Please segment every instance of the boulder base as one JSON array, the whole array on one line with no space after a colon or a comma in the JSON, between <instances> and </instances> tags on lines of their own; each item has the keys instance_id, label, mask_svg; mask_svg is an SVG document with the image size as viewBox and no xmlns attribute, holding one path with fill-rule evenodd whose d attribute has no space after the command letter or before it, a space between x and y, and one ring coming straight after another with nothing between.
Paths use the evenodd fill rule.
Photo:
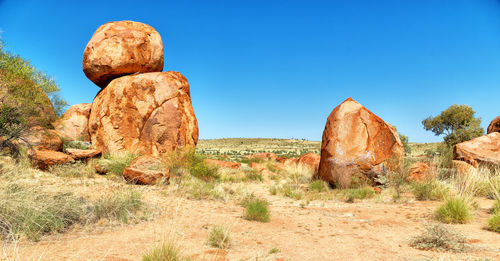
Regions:
<instances>
[{"instance_id":1,"label":"boulder base","mask_svg":"<svg viewBox=\"0 0 500 261\"><path fill-rule=\"evenodd\" d=\"M90 141L90 138L88 130L88 121L90 114L90 110L92 105L89 103L84 103L82 104L77 104L70 107L57 121L52 124L57 132L63 137L68 140L75 140Z\"/></svg>"},{"instance_id":2,"label":"boulder base","mask_svg":"<svg viewBox=\"0 0 500 261\"><path fill-rule=\"evenodd\" d=\"M500 165L500 132L494 132L487 135L483 136L464 142L455 145L454 150L454 156L455 160L461 160L466 162L475 167L477 167L481 164L492 165Z\"/></svg>"},{"instance_id":3,"label":"boulder base","mask_svg":"<svg viewBox=\"0 0 500 261\"><path fill-rule=\"evenodd\" d=\"M404 155L404 148L395 129L380 118L352 99L349 98L334 109L328 118L323 134L321 150L321 157L318 176L322 179L330 183L340 187L350 187L354 176L371 182L378 175L384 174L386 169L395 166Z\"/></svg>"},{"instance_id":4,"label":"boulder base","mask_svg":"<svg viewBox=\"0 0 500 261\"><path fill-rule=\"evenodd\" d=\"M113 81L97 95L93 103L89 119L89 130L92 144L103 153L115 153L126 152L143 155L159 156L183 147L194 147L198 140L198 125L191 102L189 87L186 78L177 72L163 72L159 73L147 73L121 77Z\"/></svg>"},{"instance_id":5,"label":"boulder base","mask_svg":"<svg viewBox=\"0 0 500 261\"><path fill-rule=\"evenodd\" d=\"M113 79L126 75L135 73L160 72L163 70L163 44L159 33L150 26L142 23L130 21L119 21L106 23L98 28L85 48L83 60L83 70L88 79L89 79L101 88L105 88Z\"/></svg>"},{"instance_id":6,"label":"boulder base","mask_svg":"<svg viewBox=\"0 0 500 261\"><path fill-rule=\"evenodd\" d=\"M163 180L169 180L170 176L169 170L164 167L162 163L161 159L155 157L147 156L140 156L132 161L129 167L125 168L123 172L124 179L129 182L141 185L153 185Z\"/></svg>"}]
</instances>

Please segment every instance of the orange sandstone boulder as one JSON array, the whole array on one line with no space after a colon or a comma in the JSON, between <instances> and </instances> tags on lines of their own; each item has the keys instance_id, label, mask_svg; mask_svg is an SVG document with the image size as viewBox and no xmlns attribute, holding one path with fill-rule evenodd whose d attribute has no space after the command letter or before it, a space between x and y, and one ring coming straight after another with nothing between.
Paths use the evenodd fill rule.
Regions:
<instances>
[{"instance_id":1,"label":"orange sandstone boulder","mask_svg":"<svg viewBox=\"0 0 500 261\"><path fill-rule=\"evenodd\" d=\"M97 157L101 155L101 152L97 150L91 149L71 149L69 148L65 150L65 153L69 155L76 160L83 160Z\"/></svg>"},{"instance_id":2,"label":"orange sandstone boulder","mask_svg":"<svg viewBox=\"0 0 500 261\"><path fill-rule=\"evenodd\" d=\"M500 132L500 115L493 120L492 121L488 127L487 132L489 134L495 132Z\"/></svg>"},{"instance_id":3,"label":"orange sandstone boulder","mask_svg":"<svg viewBox=\"0 0 500 261\"><path fill-rule=\"evenodd\" d=\"M58 164L73 163L74 159L68 155L61 152L48 150L42 150L30 149L28 152L28 156L31 161L33 165L42 170L47 170L51 166Z\"/></svg>"},{"instance_id":4,"label":"orange sandstone boulder","mask_svg":"<svg viewBox=\"0 0 500 261\"><path fill-rule=\"evenodd\" d=\"M500 165L500 132L493 132L484 136L478 137L468 141L457 144L454 148L454 159L464 161L470 164L475 167L477 167L481 164L487 164Z\"/></svg>"},{"instance_id":5,"label":"orange sandstone boulder","mask_svg":"<svg viewBox=\"0 0 500 261\"><path fill-rule=\"evenodd\" d=\"M231 162L227 161L223 161L214 159L205 159L205 163L209 165L220 167L236 169L238 169L241 167L241 163Z\"/></svg>"},{"instance_id":6,"label":"orange sandstone boulder","mask_svg":"<svg viewBox=\"0 0 500 261\"><path fill-rule=\"evenodd\" d=\"M159 156L175 150L181 147L194 147L198 140L198 125L191 102L189 85L185 77L177 72L163 72L159 73L147 73L120 77L114 80L96 96L92 105L89 120L89 131L91 138L91 142L96 148L105 153L127 152L137 154Z\"/></svg>"},{"instance_id":7,"label":"orange sandstone boulder","mask_svg":"<svg viewBox=\"0 0 500 261\"><path fill-rule=\"evenodd\" d=\"M83 60L83 70L88 79L89 79L101 88L105 88L113 79L126 75L135 73L156 72L162 72L164 63L163 44L159 33L150 26L142 23L131 21L120 21L116 22L109 22L99 27L90 40L85 49Z\"/></svg>"},{"instance_id":8,"label":"orange sandstone boulder","mask_svg":"<svg viewBox=\"0 0 500 261\"><path fill-rule=\"evenodd\" d=\"M321 157L317 154L313 153L306 153L302 155L301 155L298 160L298 164L301 164L307 166L316 172L318 171L320 161Z\"/></svg>"},{"instance_id":9,"label":"orange sandstone boulder","mask_svg":"<svg viewBox=\"0 0 500 261\"><path fill-rule=\"evenodd\" d=\"M149 156L140 156L132 161L129 167L124 168L123 174L124 178L129 182L141 185L153 185L160 181L164 180L168 180L170 177L170 172L164 165L160 159L155 157Z\"/></svg>"},{"instance_id":10,"label":"orange sandstone boulder","mask_svg":"<svg viewBox=\"0 0 500 261\"><path fill-rule=\"evenodd\" d=\"M428 180L432 179L434 174L431 166L429 163L421 161L422 162L417 162L411 165L409 170L409 174L407 178L408 181L416 181L416 182Z\"/></svg>"},{"instance_id":11,"label":"orange sandstone boulder","mask_svg":"<svg viewBox=\"0 0 500 261\"><path fill-rule=\"evenodd\" d=\"M90 141L90 138L88 130L88 121L92 104L88 103L81 104L77 104L70 107L57 121L52 124L57 132L67 140L77 140Z\"/></svg>"},{"instance_id":12,"label":"orange sandstone boulder","mask_svg":"<svg viewBox=\"0 0 500 261\"><path fill-rule=\"evenodd\" d=\"M27 142L33 148L37 150L45 150L62 151L63 147L63 143L56 130L48 129L38 126L32 127L21 136L23 142Z\"/></svg>"},{"instance_id":13,"label":"orange sandstone boulder","mask_svg":"<svg viewBox=\"0 0 500 261\"><path fill-rule=\"evenodd\" d=\"M342 187L350 187L353 176L372 181L376 176L384 173L386 169L397 163L404 156L404 148L395 129L380 118L352 99L350 98L335 108L329 116L323 134L321 150L321 157L318 176L322 179L332 184Z\"/></svg>"}]
</instances>

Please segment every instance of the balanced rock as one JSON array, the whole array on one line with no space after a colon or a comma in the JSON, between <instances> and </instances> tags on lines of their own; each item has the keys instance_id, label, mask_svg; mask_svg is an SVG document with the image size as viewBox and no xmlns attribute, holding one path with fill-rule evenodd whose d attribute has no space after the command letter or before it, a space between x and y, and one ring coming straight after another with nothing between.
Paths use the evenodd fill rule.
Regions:
<instances>
[{"instance_id":1,"label":"balanced rock","mask_svg":"<svg viewBox=\"0 0 500 261\"><path fill-rule=\"evenodd\" d=\"M227 168L238 169L241 167L241 163L227 161L223 161L214 159L204 159L205 163L212 166Z\"/></svg>"},{"instance_id":2,"label":"balanced rock","mask_svg":"<svg viewBox=\"0 0 500 261\"><path fill-rule=\"evenodd\" d=\"M63 143L61 139L58 134L58 132L52 129L47 129L40 126L34 126L21 135L21 141L29 144L33 148L37 150L45 150L62 151L63 147Z\"/></svg>"},{"instance_id":3,"label":"balanced rock","mask_svg":"<svg viewBox=\"0 0 500 261\"><path fill-rule=\"evenodd\" d=\"M384 173L387 168L390 168L397 164L404 154L404 148L395 129L380 118L352 99L349 98L334 109L328 117L322 140L321 151L321 157L318 174L320 178L332 184L342 187L350 187L353 177L357 174L356 178L372 181L376 176Z\"/></svg>"},{"instance_id":4,"label":"balanced rock","mask_svg":"<svg viewBox=\"0 0 500 261\"><path fill-rule=\"evenodd\" d=\"M308 167L314 171L315 172L319 171L318 170L321 157L317 154L313 153L306 153L302 155L301 155L298 160L298 164L301 164Z\"/></svg>"},{"instance_id":5,"label":"balanced rock","mask_svg":"<svg viewBox=\"0 0 500 261\"><path fill-rule=\"evenodd\" d=\"M495 132L500 132L500 115L493 120L492 121L488 127L487 132L489 134Z\"/></svg>"},{"instance_id":6,"label":"balanced rock","mask_svg":"<svg viewBox=\"0 0 500 261\"><path fill-rule=\"evenodd\" d=\"M114 80L96 96L92 105L89 120L89 130L92 144L103 153L127 152L137 154L158 156L182 147L194 147L198 140L198 125L191 102L189 85L185 77L177 72L161 72L159 73L147 73L120 77Z\"/></svg>"},{"instance_id":7,"label":"balanced rock","mask_svg":"<svg viewBox=\"0 0 500 261\"><path fill-rule=\"evenodd\" d=\"M142 23L131 21L108 22L98 28L85 48L83 60L83 70L86 76L99 87L104 88L114 79L126 75L135 73L156 72L162 72L164 63L163 44L159 33L150 26Z\"/></svg>"},{"instance_id":8,"label":"balanced rock","mask_svg":"<svg viewBox=\"0 0 500 261\"><path fill-rule=\"evenodd\" d=\"M84 103L82 104L77 104L70 107L57 121L52 124L58 133L66 139L69 140L77 140L90 141L90 138L88 130L88 121L92 104L88 103Z\"/></svg>"},{"instance_id":9,"label":"balanced rock","mask_svg":"<svg viewBox=\"0 0 500 261\"><path fill-rule=\"evenodd\" d=\"M492 132L492 133L463 142L455 145L454 150L454 159L464 161L475 167L477 167L482 164L491 165L500 165L500 132Z\"/></svg>"},{"instance_id":10,"label":"balanced rock","mask_svg":"<svg viewBox=\"0 0 500 261\"><path fill-rule=\"evenodd\" d=\"M74 159L68 155L61 152L48 150L42 150L30 149L28 152L28 158L32 161L33 165L42 170L47 170L51 166L58 164L73 163Z\"/></svg>"},{"instance_id":11,"label":"balanced rock","mask_svg":"<svg viewBox=\"0 0 500 261\"><path fill-rule=\"evenodd\" d=\"M130 164L130 166L125 168L123 172L124 179L129 182L141 185L153 185L163 180L168 180L170 176L170 172L164 165L160 159L155 157L149 156L141 156L134 159Z\"/></svg>"}]
</instances>

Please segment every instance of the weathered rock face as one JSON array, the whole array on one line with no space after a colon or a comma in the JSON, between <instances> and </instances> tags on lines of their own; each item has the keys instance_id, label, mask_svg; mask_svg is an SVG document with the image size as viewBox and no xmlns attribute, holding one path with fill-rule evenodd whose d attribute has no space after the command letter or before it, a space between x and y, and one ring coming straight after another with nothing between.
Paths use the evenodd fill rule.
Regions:
<instances>
[{"instance_id":1,"label":"weathered rock face","mask_svg":"<svg viewBox=\"0 0 500 261\"><path fill-rule=\"evenodd\" d=\"M101 155L101 152L97 150L89 149L69 149L69 148L64 151L69 155L76 160L85 160L97 157Z\"/></svg>"},{"instance_id":2,"label":"weathered rock face","mask_svg":"<svg viewBox=\"0 0 500 261\"><path fill-rule=\"evenodd\" d=\"M477 167L481 164L487 164L500 165L500 132L494 132L487 135L483 136L464 142L455 145L454 150L454 156L455 160L461 160L466 162L475 167Z\"/></svg>"},{"instance_id":3,"label":"weathered rock face","mask_svg":"<svg viewBox=\"0 0 500 261\"><path fill-rule=\"evenodd\" d=\"M487 130L488 135L489 134L495 132L500 132L500 115L493 120L492 121L489 126Z\"/></svg>"},{"instance_id":4,"label":"weathered rock face","mask_svg":"<svg viewBox=\"0 0 500 261\"><path fill-rule=\"evenodd\" d=\"M142 23L130 21L121 21L117 22L109 22L99 27L90 40L84 52L83 63L83 70L86 76L97 85L104 89L113 79L126 75L135 73L156 72L161 72L163 69L164 58L162 41L158 32L148 25Z\"/></svg>"},{"instance_id":5,"label":"weathered rock face","mask_svg":"<svg viewBox=\"0 0 500 261\"><path fill-rule=\"evenodd\" d=\"M433 167L436 167L426 162L420 161L422 162L417 162L411 165L409 169L409 174L407 178L408 181L413 181L417 182L429 180L435 177L435 172L433 172Z\"/></svg>"},{"instance_id":6,"label":"weathered rock face","mask_svg":"<svg viewBox=\"0 0 500 261\"><path fill-rule=\"evenodd\" d=\"M205 163L209 165L220 167L236 169L238 169L241 167L241 163L227 161L223 161L214 159L205 159Z\"/></svg>"},{"instance_id":7,"label":"weathered rock face","mask_svg":"<svg viewBox=\"0 0 500 261\"><path fill-rule=\"evenodd\" d=\"M36 167L42 170L47 170L51 166L58 164L73 163L74 159L68 155L61 152L48 150L42 150L30 149L28 152L28 156Z\"/></svg>"},{"instance_id":8,"label":"weathered rock face","mask_svg":"<svg viewBox=\"0 0 500 261\"><path fill-rule=\"evenodd\" d=\"M352 99L349 98L334 109L328 118L322 140L320 165L318 174L320 178L332 184L342 187L350 187L353 176L372 180L376 174L382 174L385 168L397 163L404 155L404 148L395 129L386 123L380 118Z\"/></svg>"},{"instance_id":9,"label":"weathered rock face","mask_svg":"<svg viewBox=\"0 0 500 261\"><path fill-rule=\"evenodd\" d=\"M71 140L77 140L90 141L90 136L88 130L88 120L92 104L88 103L84 103L82 104L77 104L70 107L57 121L52 124L56 130L66 139Z\"/></svg>"},{"instance_id":10,"label":"weathered rock face","mask_svg":"<svg viewBox=\"0 0 500 261\"><path fill-rule=\"evenodd\" d=\"M21 138L28 143L37 150L46 150L61 151L63 147L63 143L57 132L54 130L44 128L40 126L35 126L30 128L27 132L22 134Z\"/></svg>"},{"instance_id":11,"label":"weathered rock face","mask_svg":"<svg viewBox=\"0 0 500 261\"><path fill-rule=\"evenodd\" d=\"M153 185L163 180L168 180L170 176L169 170L166 168L164 166L159 158L148 156L140 156L132 161L129 167L125 168L123 172L124 178L129 182L142 185Z\"/></svg>"},{"instance_id":12,"label":"weathered rock face","mask_svg":"<svg viewBox=\"0 0 500 261\"><path fill-rule=\"evenodd\" d=\"M147 73L120 77L114 80L97 95L92 105L89 121L89 130L92 144L104 153L128 152L137 154L158 156L185 146L195 146L198 140L198 127L196 118L192 107L188 82L184 76L177 72L163 72L159 73Z\"/></svg>"},{"instance_id":13,"label":"weathered rock face","mask_svg":"<svg viewBox=\"0 0 500 261\"><path fill-rule=\"evenodd\" d=\"M298 160L298 164L301 164L307 166L313 170L315 172L317 172L319 167L320 160L320 156L318 154L312 153L306 153L302 155L301 155Z\"/></svg>"}]
</instances>

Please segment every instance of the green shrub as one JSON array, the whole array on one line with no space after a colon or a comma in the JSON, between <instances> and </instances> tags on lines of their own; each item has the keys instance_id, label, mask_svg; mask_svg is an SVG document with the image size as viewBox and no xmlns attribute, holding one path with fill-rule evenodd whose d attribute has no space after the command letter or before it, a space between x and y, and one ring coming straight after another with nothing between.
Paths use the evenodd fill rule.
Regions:
<instances>
[{"instance_id":1,"label":"green shrub","mask_svg":"<svg viewBox=\"0 0 500 261\"><path fill-rule=\"evenodd\" d=\"M492 231L500 233L500 213L496 212L498 213L493 214L488 221L488 229Z\"/></svg>"},{"instance_id":2,"label":"green shrub","mask_svg":"<svg viewBox=\"0 0 500 261\"><path fill-rule=\"evenodd\" d=\"M169 242L170 243L165 243L151 250L147 254L143 255L142 260L145 261L174 261L187 260L183 258L182 259L180 252L180 250L178 246L174 244Z\"/></svg>"},{"instance_id":3,"label":"green shrub","mask_svg":"<svg viewBox=\"0 0 500 261\"><path fill-rule=\"evenodd\" d=\"M309 191L318 192L324 192L329 190L329 184L326 182L322 180L313 180L309 185L308 189Z\"/></svg>"},{"instance_id":4,"label":"green shrub","mask_svg":"<svg viewBox=\"0 0 500 261\"><path fill-rule=\"evenodd\" d=\"M261 173L255 170L248 170L250 171L245 171L245 179L247 180L254 181L258 181L262 182L263 181L263 177Z\"/></svg>"},{"instance_id":5,"label":"green shrub","mask_svg":"<svg viewBox=\"0 0 500 261\"><path fill-rule=\"evenodd\" d=\"M210 246L222 249L226 249L230 248L231 244L231 241L230 234L229 230L222 226L214 226L209 234L208 243Z\"/></svg>"},{"instance_id":6,"label":"green shrub","mask_svg":"<svg viewBox=\"0 0 500 261\"><path fill-rule=\"evenodd\" d=\"M22 237L35 241L39 240L41 236L55 232L62 232L74 224L84 221L86 216L86 205L84 201L70 193L51 193L41 190L40 187L7 184L0 187L0 235L6 238L15 239Z\"/></svg>"},{"instance_id":7,"label":"green shrub","mask_svg":"<svg viewBox=\"0 0 500 261\"><path fill-rule=\"evenodd\" d=\"M304 196L303 192L300 190L299 186L298 186L294 184L285 184L280 188L280 192L283 196L288 197L293 199L298 200L302 199Z\"/></svg>"},{"instance_id":8,"label":"green shrub","mask_svg":"<svg viewBox=\"0 0 500 261\"><path fill-rule=\"evenodd\" d=\"M448 189L441 184L433 180L432 181L420 182L416 182L412 184L412 191L416 199L421 201L428 200L443 200L449 193Z\"/></svg>"},{"instance_id":9,"label":"green shrub","mask_svg":"<svg viewBox=\"0 0 500 261\"><path fill-rule=\"evenodd\" d=\"M110 196L101 199L94 203L93 213L97 219L105 218L112 219L116 219L121 221L124 223L129 223L130 218L134 217L134 213L140 210L145 206L141 198L141 194L136 191L127 191L125 192L117 192Z\"/></svg>"},{"instance_id":10,"label":"green shrub","mask_svg":"<svg viewBox=\"0 0 500 261\"><path fill-rule=\"evenodd\" d=\"M497 199L494 204L491 210L492 215L493 214L498 214L496 213L500 214L500 199Z\"/></svg>"},{"instance_id":11,"label":"green shrub","mask_svg":"<svg viewBox=\"0 0 500 261\"><path fill-rule=\"evenodd\" d=\"M249 200L246 204L245 208L246 210L245 215L245 219L253 221L265 222L269 222L270 218L270 216L268 208L269 203L265 200L259 199L253 198L255 199Z\"/></svg>"},{"instance_id":12,"label":"green shrub","mask_svg":"<svg viewBox=\"0 0 500 261\"><path fill-rule=\"evenodd\" d=\"M344 195L345 202L353 202L355 198L356 199L362 199L371 198L375 195L375 191L372 188L368 187L362 187L364 188L344 189L340 192Z\"/></svg>"},{"instance_id":13,"label":"green shrub","mask_svg":"<svg viewBox=\"0 0 500 261\"><path fill-rule=\"evenodd\" d=\"M434 224L426 227L426 231L411 240L410 245L411 246L418 249L425 250L449 251L456 252L461 252L465 251L468 247L465 243L467 241L465 237L458 233L442 225L438 224Z\"/></svg>"},{"instance_id":14,"label":"green shrub","mask_svg":"<svg viewBox=\"0 0 500 261\"><path fill-rule=\"evenodd\" d=\"M473 216L470 204L464 198L460 197L454 197L452 198L448 198L440 208L438 208L435 214L436 219L444 223L449 223L462 224L467 223L472 220Z\"/></svg>"},{"instance_id":15,"label":"green shrub","mask_svg":"<svg viewBox=\"0 0 500 261\"><path fill-rule=\"evenodd\" d=\"M113 155L109 154L105 154L102 160L98 161L97 164L99 165L106 170L107 170L107 173L117 175L121 177L123 174L123 170L130 165L131 161L137 157L137 155L126 153L127 154Z\"/></svg>"}]
</instances>

